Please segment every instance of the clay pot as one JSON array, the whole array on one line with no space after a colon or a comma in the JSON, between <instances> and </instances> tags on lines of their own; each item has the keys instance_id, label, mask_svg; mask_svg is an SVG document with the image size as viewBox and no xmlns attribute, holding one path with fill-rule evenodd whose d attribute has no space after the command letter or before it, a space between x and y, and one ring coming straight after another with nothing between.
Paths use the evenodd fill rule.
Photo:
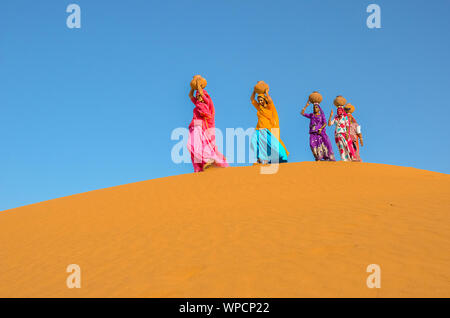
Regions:
<instances>
[{"instance_id":1,"label":"clay pot","mask_svg":"<svg viewBox=\"0 0 450 318\"><path fill-rule=\"evenodd\" d=\"M322 95L316 91L313 92L313 93L309 95L309 101L314 104L315 103L321 103L323 99Z\"/></svg>"},{"instance_id":2,"label":"clay pot","mask_svg":"<svg viewBox=\"0 0 450 318\"><path fill-rule=\"evenodd\" d=\"M340 95L336 97L334 101L334 105L337 107L341 107L345 105L347 102L345 98L342 96Z\"/></svg>"},{"instance_id":3,"label":"clay pot","mask_svg":"<svg viewBox=\"0 0 450 318\"><path fill-rule=\"evenodd\" d=\"M345 112L350 114L353 113L355 111L355 107L349 103L345 105L344 108L344 110L347 111Z\"/></svg>"},{"instance_id":4,"label":"clay pot","mask_svg":"<svg viewBox=\"0 0 450 318\"><path fill-rule=\"evenodd\" d=\"M265 94L263 93L267 90L265 89L269 89L268 83L267 85L264 81L260 81L255 85L254 89L257 94Z\"/></svg>"},{"instance_id":5,"label":"clay pot","mask_svg":"<svg viewBox=\"0 0 450 318\"><path fill-rule=\"evenodd\" d=\"M196 89L197 89L196 83L197 79L200 79L200 84L201 88L205 88L207 86L207 82L205 78L204 78L200 75L195 75L192 80L190 84L191 88L195 90Z\"/></svg>"}]
</instances>

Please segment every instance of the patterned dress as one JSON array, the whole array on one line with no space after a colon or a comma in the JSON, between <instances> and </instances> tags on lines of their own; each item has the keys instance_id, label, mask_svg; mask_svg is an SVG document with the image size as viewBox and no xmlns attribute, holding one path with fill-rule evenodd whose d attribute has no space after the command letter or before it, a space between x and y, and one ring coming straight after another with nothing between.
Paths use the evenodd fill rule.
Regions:
<instances>
[{"instance_id":1,"label":"patterned dress","mask_svg":"<svg viewBox=\"0 0 450 318\"><path fill-rule=\"evenodd\" d=\"M331 121L331 125L336 124L335 133L335 141L338 147L342 161L351 161L355 158L355 153L353 147L351 137L346 136L349 131L350 127L350 123L347 115L337 116Z\"/></svg>"},{"instance_id":2,"label":"patterned dress","mask_svg":"<svg viewBox=\"0 0 450 318\"><path fill-rule=\"evenodd\" d=\"M356 120L353 116L352 114L348 114L349 119L350 123L350 131L349 129L350 136L352 140L352 144L355 152L354 161L362 162L362 160L360 156L359 147L359 143L358 128L359 126Z\"/></svg>"}]
</instances>

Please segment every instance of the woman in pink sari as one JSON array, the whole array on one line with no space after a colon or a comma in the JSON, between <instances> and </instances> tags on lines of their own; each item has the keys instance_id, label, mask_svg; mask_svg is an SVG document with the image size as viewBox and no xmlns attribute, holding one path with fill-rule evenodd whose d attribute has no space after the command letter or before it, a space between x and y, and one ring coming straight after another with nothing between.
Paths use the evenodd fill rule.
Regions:
<instances>
[{"instance_id":1,"label":"woman in pink sari","mask_svg":"<svg viewBox=\"0 0 450 318\"><path fill-rule=\"evenodd\" d=\"M197 83L197 90L194 98L194 89L191 88L189 96L195 107L193 111L193 118L189 126L189 135L187 147L191 154L191 158L195 173L196 172L200 172L213 165L220 167L229 167L225 157L218 151L215 141L215 119L214 121L215 111L214 106L211 98L206 90L202 89L199 83Z\"/></svg>"},{"instance_id":2,"label":"woman in pink sari","mask_svg":"<svg viewBox=\"0 0 450 318\"><path fill-rule=\"evenodd\" d=\"M353 115L354 110L355 112L355 108L352 104L348 104L344 106L344 109L348 116L350 123L350 135L355 153L354 161L362 162L362 160L360 156L360 143L362 147L363 145L363 138L361 132L361 128L356 119Z\"/></svg>"}]
</instances>

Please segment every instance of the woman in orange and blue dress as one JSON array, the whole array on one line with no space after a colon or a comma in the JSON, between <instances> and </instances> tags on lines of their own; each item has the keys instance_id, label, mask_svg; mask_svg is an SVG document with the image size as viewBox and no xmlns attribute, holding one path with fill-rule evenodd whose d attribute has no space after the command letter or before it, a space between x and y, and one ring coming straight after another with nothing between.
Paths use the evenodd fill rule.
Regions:
<instances>
[{"instance_id":1,"label":"woman in orange and blue dress","mask_svg":"<svg viewBox=\"0 0 450 318\"><path fill-rule=\"evenodd\" d=\"M272 99L268 93L269 89L267 88L264 93L258 95L257 99L255 99L256 91L253 91L251 97L251 101L257 112L258 122L254 133L251 140L251 147L255 154L257 163L265 164L270 163L278 163L287 162L289 153L286 148L280 137L280 130L278 114Z\"/></svg>"}]
</instances>

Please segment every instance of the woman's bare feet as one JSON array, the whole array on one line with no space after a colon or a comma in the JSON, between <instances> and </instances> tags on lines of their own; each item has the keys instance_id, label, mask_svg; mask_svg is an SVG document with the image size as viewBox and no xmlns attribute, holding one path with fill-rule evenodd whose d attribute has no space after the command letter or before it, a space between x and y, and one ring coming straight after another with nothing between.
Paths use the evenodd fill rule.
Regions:
<instances>
[{"instance_id":1,"label":"woman's bare feet","mask_svg":"<svg viewBox=\"0 0 450 318\"><path fill-rule=\"evenodd\" d=\"M213 159L208 160L206 163L205 163L203 168L204 170L212 166L215 162Z\"/></svg>"}]
</instances>

